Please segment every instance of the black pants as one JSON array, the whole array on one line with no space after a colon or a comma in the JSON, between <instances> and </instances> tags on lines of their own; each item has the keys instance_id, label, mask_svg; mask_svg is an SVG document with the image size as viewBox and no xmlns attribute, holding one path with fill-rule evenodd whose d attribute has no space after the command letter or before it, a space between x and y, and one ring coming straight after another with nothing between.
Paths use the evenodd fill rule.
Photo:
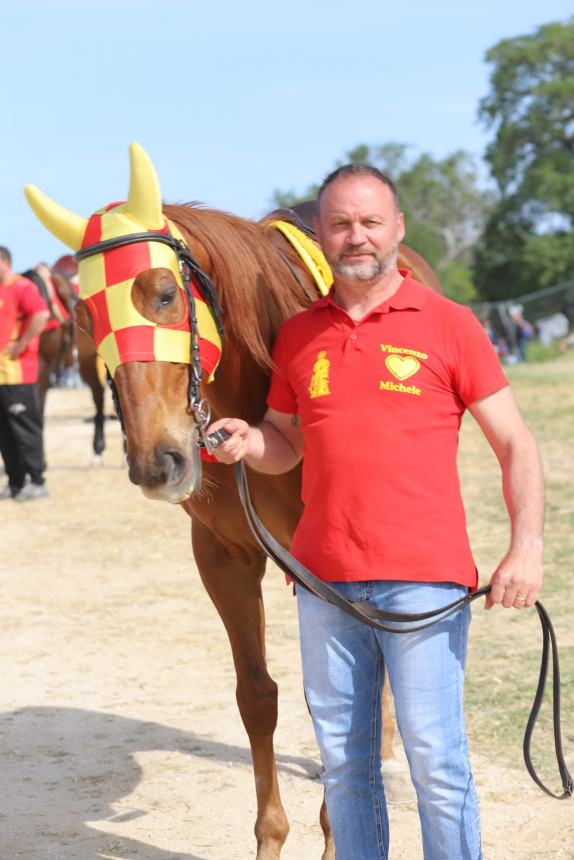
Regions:
<instances>
[{"instance_id":1,"label":"black pants","mask_svg":"<svg viewBox=\"0 0 574 860\"><path fill-rule=\"evenodd\" d=\"M45 469L43 441L43 429L36 384L21 384L19 385L0 385L0 450L10 486L15 492L23 487L27 476L36 484L44 484L43 473Z\"/></svg>"}]
</instances>

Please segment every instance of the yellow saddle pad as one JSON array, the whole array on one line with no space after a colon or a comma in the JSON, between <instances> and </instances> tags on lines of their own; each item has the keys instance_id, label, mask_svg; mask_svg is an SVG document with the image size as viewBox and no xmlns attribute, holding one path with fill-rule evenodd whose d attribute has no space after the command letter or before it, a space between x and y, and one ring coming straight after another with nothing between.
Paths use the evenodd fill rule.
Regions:
<instances>
[{"instance_id":1,"label":"yellow saddle pad","mask_svg":"<svg viewBox=\"0 0 574 860\"><path fill-rule=\"evenodd\" d=\"M311 274L321 295L327 295L333 282L333 276L330 268L319 246L301 230L287 221L277 220L270 223L285 236L296 251Z\"/></svg>"}]
</instances>

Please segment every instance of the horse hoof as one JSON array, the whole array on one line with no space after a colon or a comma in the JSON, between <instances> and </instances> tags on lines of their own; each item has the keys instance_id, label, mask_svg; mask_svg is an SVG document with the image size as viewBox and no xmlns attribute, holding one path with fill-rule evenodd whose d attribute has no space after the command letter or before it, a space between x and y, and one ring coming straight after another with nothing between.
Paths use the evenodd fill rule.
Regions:
<instances>
[{"instance_id":1,"label":"horse hoof","mask_svg":"<svg viewBox=\"0 0 574 860\"><path fill-rule=\"evenodd\" d=\"M102 467L103 463L103 458L101 454L95 454L92 458L91 464L93 468L98 468Z\"/></svg>"},{"instance_id":2,"label":"horse hoof","mask_svg":"<svg viewBox=\"0 0 574 860\"><path fill-rule=\"evenodd\" d=\"M416 801L416 796L409 775L406 765L394 759L390 759L382 761L382 767L385 795L389 803L394 804L406 804Z\"/></svg>"}]
</instances>

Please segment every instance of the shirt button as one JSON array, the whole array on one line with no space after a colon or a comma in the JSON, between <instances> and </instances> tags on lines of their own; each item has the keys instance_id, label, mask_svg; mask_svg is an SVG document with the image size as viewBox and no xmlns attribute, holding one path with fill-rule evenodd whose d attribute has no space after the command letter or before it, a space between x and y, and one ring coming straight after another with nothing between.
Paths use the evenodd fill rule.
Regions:
<instances>
[{"instance_id":1,"label":"shirt button","mask_svg":"<svg viewBox=\"0 0 574 860\"><path fill-rule=\"evenodd\" d=\"M350 338L351 340L355 340L357 339L357 335L355 334L351 334Z\"/></svg>"}]
</instances>

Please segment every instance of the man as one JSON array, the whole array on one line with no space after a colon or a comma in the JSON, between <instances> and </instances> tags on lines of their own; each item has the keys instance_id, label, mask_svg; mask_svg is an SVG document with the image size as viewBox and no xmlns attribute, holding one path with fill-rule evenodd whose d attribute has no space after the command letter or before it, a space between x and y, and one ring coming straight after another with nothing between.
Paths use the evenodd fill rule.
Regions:
<instances>
[{"instance_id":1,"label":"man","mask_svg":"<svg viewBox=\"0 0 574 860\"><path fill-rule=\"evenodd\" d=\"M12 259L8 248L0 246L0 449L9 483L0 493L0 499L12 499L21 502L43 498L48 495L43 476L44 468L43 430L37 392L39 336L49 317L47 306L32 282L12 272Z\"/></svg>"},{"instance_id":2,"label":"man","mask_svg":"<svg viewBox=\"0 0 574 860\"><path fill-rule=\"evenodd\" d=\"M536 602L542 582L541 560L543 505L542 471L536 445L520 415L497 357L479 321L466 309L415 282L407 271L396 269L397 249L406 229L393 184L375 168L348 164L327 177L320 191L317 234L335 278L331 293L281 326L274 350L274 368L265 419L257 428L230 417L215 421L209 431L225 428L232 436L217 449L218 460L230 464L242 458L255 469L270 473L288 471L303 457L303 512L292 542L293 555L348 598L396 613L426 612L447 605L477 586L477 574L468 541L456 463L458 431L466 407L481 426L501 465L504 496L511 520L511 546L491 578L492 590L485 604L519 608ZM338 860L381 860L388 856L388 823L380 763L380 702L384 668L388 670L399 728L417 793L425 860L482 860L477 802L468 757L462 703L469 610L461 611L423 632L400 635L375 631L300 587L297 591L304 684L323 763L326 799Z\"/></svg>"}]
</instances>

